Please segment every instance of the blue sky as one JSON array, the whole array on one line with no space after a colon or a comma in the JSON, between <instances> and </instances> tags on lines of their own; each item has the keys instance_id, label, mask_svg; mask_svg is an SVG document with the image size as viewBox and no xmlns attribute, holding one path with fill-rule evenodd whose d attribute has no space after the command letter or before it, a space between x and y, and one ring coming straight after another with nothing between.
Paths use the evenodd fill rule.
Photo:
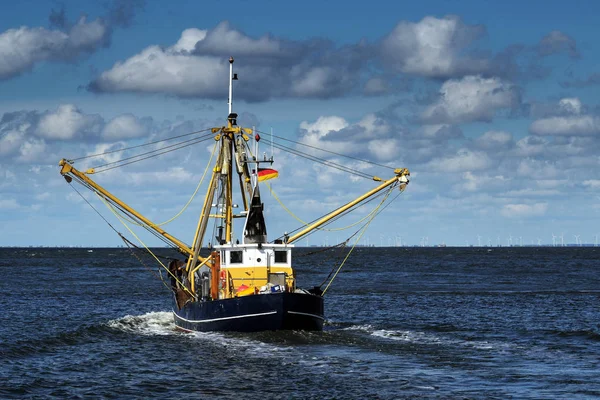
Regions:
<instances>
[{"instance_id":1,"label":"blue sky","mask_svg":"<svg viewBox=\"0 0 600 400\"><path fill-rule=\"evenodd\" d=\"M234 90L234 108L242 124L292 140L411 171L413 178L405 193L379 215L361 241L365 244L448 245L595 243L600 232L600 51L595 42L599 32L595 20L600 8L596 1L533 1L306 2L246 1L214 2L183 1L170 3L138 0L132 1L21 1L0 13L0 224L0 246L117 246L122 242L60 176L57 161L143 143L223 124L227 113L227 59L232 55L240 78ZM205 143L195 147L96 175L95 179L155 221L165 221L177 213L194 192L211 152ZM274 192L301 220L310 220L373 187L374 183L315 165L276 151L274 166L281 174L272 184ZM285 212L267 190L263 190L270 239L297 228L299 223ZM202 197L198 197L180 218L163 227L180 239L191 242ZM354 234L354 230L317 232L301 244L335 244ZM390 170L373 168L347 160L333 159L373 175L387 177ZM110 219L110 212L88 192L84 196ZM368 207L337 225L347 226L370 211ZM101 162L92 159L75 165L83 169Z\"/></svg>"}]
</instances>

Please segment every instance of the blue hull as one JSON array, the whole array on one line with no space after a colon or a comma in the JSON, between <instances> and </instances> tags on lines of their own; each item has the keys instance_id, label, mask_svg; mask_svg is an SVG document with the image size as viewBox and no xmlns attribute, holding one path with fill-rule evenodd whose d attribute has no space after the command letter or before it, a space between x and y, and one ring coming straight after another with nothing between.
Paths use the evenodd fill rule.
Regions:
<instances>
[{"instance_id":1,"label":"blue hull","mask_svg":"<svg viewBox=\"0 0 600 400\"><path fill-rule=\"evenodd\" d=\"M322 331L324 319L324 306L323 297L312 294L283 292L277 293L254 295L222 300L191 302L186 304L179 310L174 306L174 318L177 328L188 331L229 331L248 332L274 330L297 330Z\"/></svg>"}]
</instances>

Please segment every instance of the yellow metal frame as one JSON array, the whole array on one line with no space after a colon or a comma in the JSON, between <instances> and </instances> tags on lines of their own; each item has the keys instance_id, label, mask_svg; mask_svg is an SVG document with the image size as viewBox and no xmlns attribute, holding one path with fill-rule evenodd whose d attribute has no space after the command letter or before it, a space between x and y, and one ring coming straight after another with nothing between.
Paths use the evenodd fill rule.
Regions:
<instances>
[{"instance_id":1,"label":"yellow metal frame","mask_svg":"<svg viewBox=\"0 0 600 400\"><path fill-rule=\"evenodd\" d=\"M319 227L354 206L384 189L397 182L404 184L408 183L408 177L410 176L410 172L405 168L394 170L396 176L386 181L379 186L373 189L354 200L335 210L302 230L288 239L287 243L292 243L301 238L313 230ZM379 181L382 179L375 177L374 180Z\"/></svg>"},{"instance_id":2,"label":"yellow metal frame","mask_svg":"<svg viewBox=\"0 0 600 400\"><path fill-rule=\"evenodd\" d=\"M190 255L194 254L191 248L183 242L168 233L134 209L123 202L107 190L88 177L86 174L73 167L66 159L61 159L58 165L62 167L60 172L63 176L72 175L80 179L88 184L102 196L110 200L115 203L120 207L125 210L144 224L158 233L177 246L182 251Z\"/></svg>"}]
</instances>

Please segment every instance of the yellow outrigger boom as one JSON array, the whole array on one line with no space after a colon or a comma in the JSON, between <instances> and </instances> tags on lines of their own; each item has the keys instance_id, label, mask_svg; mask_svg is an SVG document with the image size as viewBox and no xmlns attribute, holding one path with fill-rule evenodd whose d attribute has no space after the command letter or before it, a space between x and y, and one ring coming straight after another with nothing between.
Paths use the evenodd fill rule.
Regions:
<instances>
[{"instance_id":1,"label":"yellow outrigger boom","mask_svg":"<svg viewBox=\"0 0 600 400\"><path fill-rule=\"evenodd\" d=\"M145 217L134 209L123 202L107 190L88 177L86 174L78 170L74 167L65 159L61 159L58 165L62 167L60 172L70 183L71 175L72 175L92 187L94 191L95 191L103 197L113 202L136 218L145 225L152 229L177 246L183 253L190 255L194 254L191 248L180 240L171 235ZM93 173L93 169L89 172Z\"/></svg>"},{"instance_id":2,"label":"yellow outrigger boom","mask_svg":"<svg viewBox=\"0 0 600 400\"><path fill-rule=\"evenodd\" d=\"M317 221L311 224L296 234L290 237L287 241L287 243L292 243L301 238L313 230L316 229L347 210L363 201L384 189L397 182L400 182L400 191L404 190L409 181L408 177L411 175L407 168L394 169L395 177L385 181L379 186L373 189L354 200L349 202L328 214ZM380 180L380 178L375 177L374 180Z\"/></svg>"}]
</instances>

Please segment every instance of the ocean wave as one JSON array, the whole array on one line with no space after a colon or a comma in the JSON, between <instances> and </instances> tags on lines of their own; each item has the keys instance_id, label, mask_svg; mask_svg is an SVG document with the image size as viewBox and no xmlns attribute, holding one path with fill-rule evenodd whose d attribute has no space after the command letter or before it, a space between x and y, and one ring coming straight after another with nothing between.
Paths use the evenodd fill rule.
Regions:
<instances>
[{"instance_id":1,"label":"ocean wave","mask_svg":"<svg viewBox=\"0 0 600 400\"><path fill-rule=\"evenodd\" d=\"M169 335L178 334L173 319L172 312L150 312L148 313L137 316L128 315L114 320L109 321L106 325L110 328L125 332L146 335Z\"/></svg>"},{"instance_id":2,"label":"ocean wave","mask_svg":"<svg viewBox=\"0 0 600 400\"><path fill-rule=\"evenodd\" d=\"M579 337L589 339L595 341L600 341L600 334L597 330L589 329L585 329L583 330L559 330L551 331L551 333L556 334L561 337Z\"/></svg>"},{"instance_id":3,"label":"ocean wave","mask_svg":"<svg viewBox=\"0 0 600 400\"><path fill-rule=\"evenodd\" d=\"M444 330L433 333L422 331L404 330L384 329L376 328L370 324L364 324L362 325L355 325L344 328L343 331L355 331L365 333L374 338L407 343L423 345L454 346L461 346L468 347L480 350L489 350L507 347L510 344L501 343L497 343L485 340L466 340L462 338L456 338L438 333Z\"/></svg>"}]
</instances>

